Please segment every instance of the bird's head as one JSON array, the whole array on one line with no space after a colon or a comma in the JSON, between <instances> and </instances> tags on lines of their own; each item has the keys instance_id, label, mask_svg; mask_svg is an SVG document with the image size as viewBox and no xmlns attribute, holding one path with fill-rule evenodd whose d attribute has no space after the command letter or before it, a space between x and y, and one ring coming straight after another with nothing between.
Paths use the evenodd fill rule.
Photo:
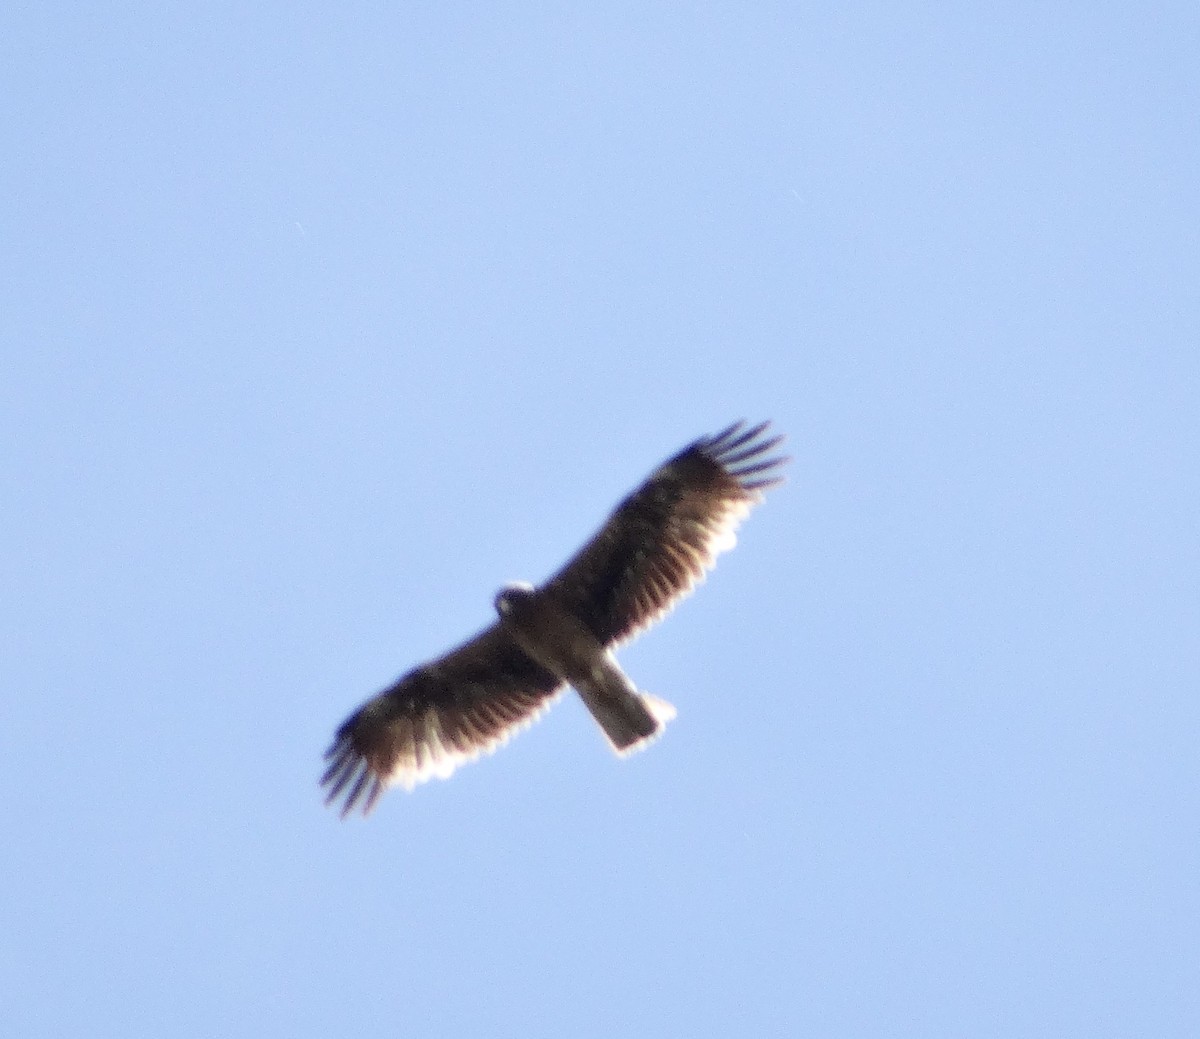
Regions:
<instances>
[{"instance_id":1,"label":"bird's head","mask_svg":"<svg viewBox=\"0 0 1200 1039\"><path fill-rule=\"evenodd\" d=\"M508 616L516 603L529 598L535 594L533 586L526 582L514 582L504 586L496 595L494 604L498 614L502 617Z\"/></svg>"}]
</instances>

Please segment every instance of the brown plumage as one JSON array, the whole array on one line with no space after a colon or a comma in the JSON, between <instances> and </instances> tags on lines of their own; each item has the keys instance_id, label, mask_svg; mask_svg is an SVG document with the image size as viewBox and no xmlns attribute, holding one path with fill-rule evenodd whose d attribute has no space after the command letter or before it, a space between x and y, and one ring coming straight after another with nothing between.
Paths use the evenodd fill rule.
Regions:
<instances>
[{"instance_id":1,"label":"brown plumage","mask_svg":"<svg viewBox=\"0 0 1200 1039\"><path fill-rule=\"evenodd\" d=\"M733 547L735 528L770 486L780 482L779 470L787 458L770 454L783 437L765 437L767 422L748 428L740 421L716 435L699 439L662 465L617 507L594 537L541 588L511 584L496 595L497 622L445 655L410 672L352 714L339 729L325 758L330 762L321 782L328 788L327 803L343 798L342 815L358 808L368 814L387 785L413 786L433 776L448 777L460 763L494 749L537 717L570 683L579 693L617 753L627 754L652 740L675 713L670 704L637 690L613 658L611 650L657 621L701 581L719 553Z\"/></svg>"}]
</instances>

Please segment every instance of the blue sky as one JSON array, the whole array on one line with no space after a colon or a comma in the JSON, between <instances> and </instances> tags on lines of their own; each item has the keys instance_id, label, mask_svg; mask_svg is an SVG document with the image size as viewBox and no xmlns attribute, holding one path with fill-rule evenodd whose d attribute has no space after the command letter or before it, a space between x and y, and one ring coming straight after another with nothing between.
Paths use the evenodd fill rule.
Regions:
<instances>
[{"instance_id":1,"label":"blue sky","mask_svg":"<svg viewBox=\"0 0 1200 1039\"><path fill-rule=\"evenodd\" d=\"M0 17L0 326L1 642L3 647L0 1004L13 1036L265 1036L1194 1036L1200 1027L1198 462L1200 439L1200 14L1193 4L862 5L267 5L7 7ZM500 583L547 576L660 459L737 418L770 418L788 436L791 470L699 593L620 657L639 685L676 703L680 716L649 752L617 762L574 697L493 756L345 824L320 805L321 754L344 714L401 672L486 625Z\"/></svg>"}]
</instances>

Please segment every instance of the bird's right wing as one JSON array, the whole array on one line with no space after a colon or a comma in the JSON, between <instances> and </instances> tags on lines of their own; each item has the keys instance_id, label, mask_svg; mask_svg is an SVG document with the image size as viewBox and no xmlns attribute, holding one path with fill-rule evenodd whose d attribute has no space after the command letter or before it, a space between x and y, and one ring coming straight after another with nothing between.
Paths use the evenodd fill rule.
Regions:
<instances>
[{"instance_id":1,"label":"bird's right wing","mask_svg":"<svg viewBox=\"0 0 1200 1039\"><path fill-rule=\"evenodd\" d=\"M435 776L445 779L458 765L497 748L515 732L531 723L553 700L563 686L558 679L527 656L496 623L446 655L413 670L357 710L341 726L325 756L329 763L320 783L327 788L326 804L342 798L342 816L358 808L367 815L387 786L399 785L408 789Z\"/></svg>"}]
</instances>

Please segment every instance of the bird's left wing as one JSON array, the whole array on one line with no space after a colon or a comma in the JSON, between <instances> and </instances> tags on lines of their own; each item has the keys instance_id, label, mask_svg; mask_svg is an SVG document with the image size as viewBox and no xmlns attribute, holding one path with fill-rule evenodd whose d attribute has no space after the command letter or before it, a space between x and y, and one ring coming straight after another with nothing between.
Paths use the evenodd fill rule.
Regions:
<instances>
[{"instance_id":1,"label":"bird's left wing","mask_svg":"<svg viewBox=\"0 0 1200 1039\"><path fill-rule=\"evenodd\" d=\"M651 476L616 508L598 533L544 587L583 621L601 642L609 646L629 638L660 618L694 587L714 564L717 555L735 544L735 529L768 487L780 482L779 469L787 459L771 453L783 438L766 436L768 422L747 428L741 421L712 436L701 438L661 465Z\"/></svg>"},{"instance_id":2,"label":"bird's left wing","mask_svg":"<svg viewBox=\"0 0 1200 1039\"><path fill-rule=\"evenodd\" d=\"M326 804L343 797L342 816L358 808L367 815L387 786L400 785L408 789L435 776L445 778L461 763L497 748L515 732L531 723L552 701L561 688L560 680L529 657L495 624L456 649L412 671L358 709L340 726L326 755L329 765L320 782L327 788Z\"/></svg>"}]
</instances>

